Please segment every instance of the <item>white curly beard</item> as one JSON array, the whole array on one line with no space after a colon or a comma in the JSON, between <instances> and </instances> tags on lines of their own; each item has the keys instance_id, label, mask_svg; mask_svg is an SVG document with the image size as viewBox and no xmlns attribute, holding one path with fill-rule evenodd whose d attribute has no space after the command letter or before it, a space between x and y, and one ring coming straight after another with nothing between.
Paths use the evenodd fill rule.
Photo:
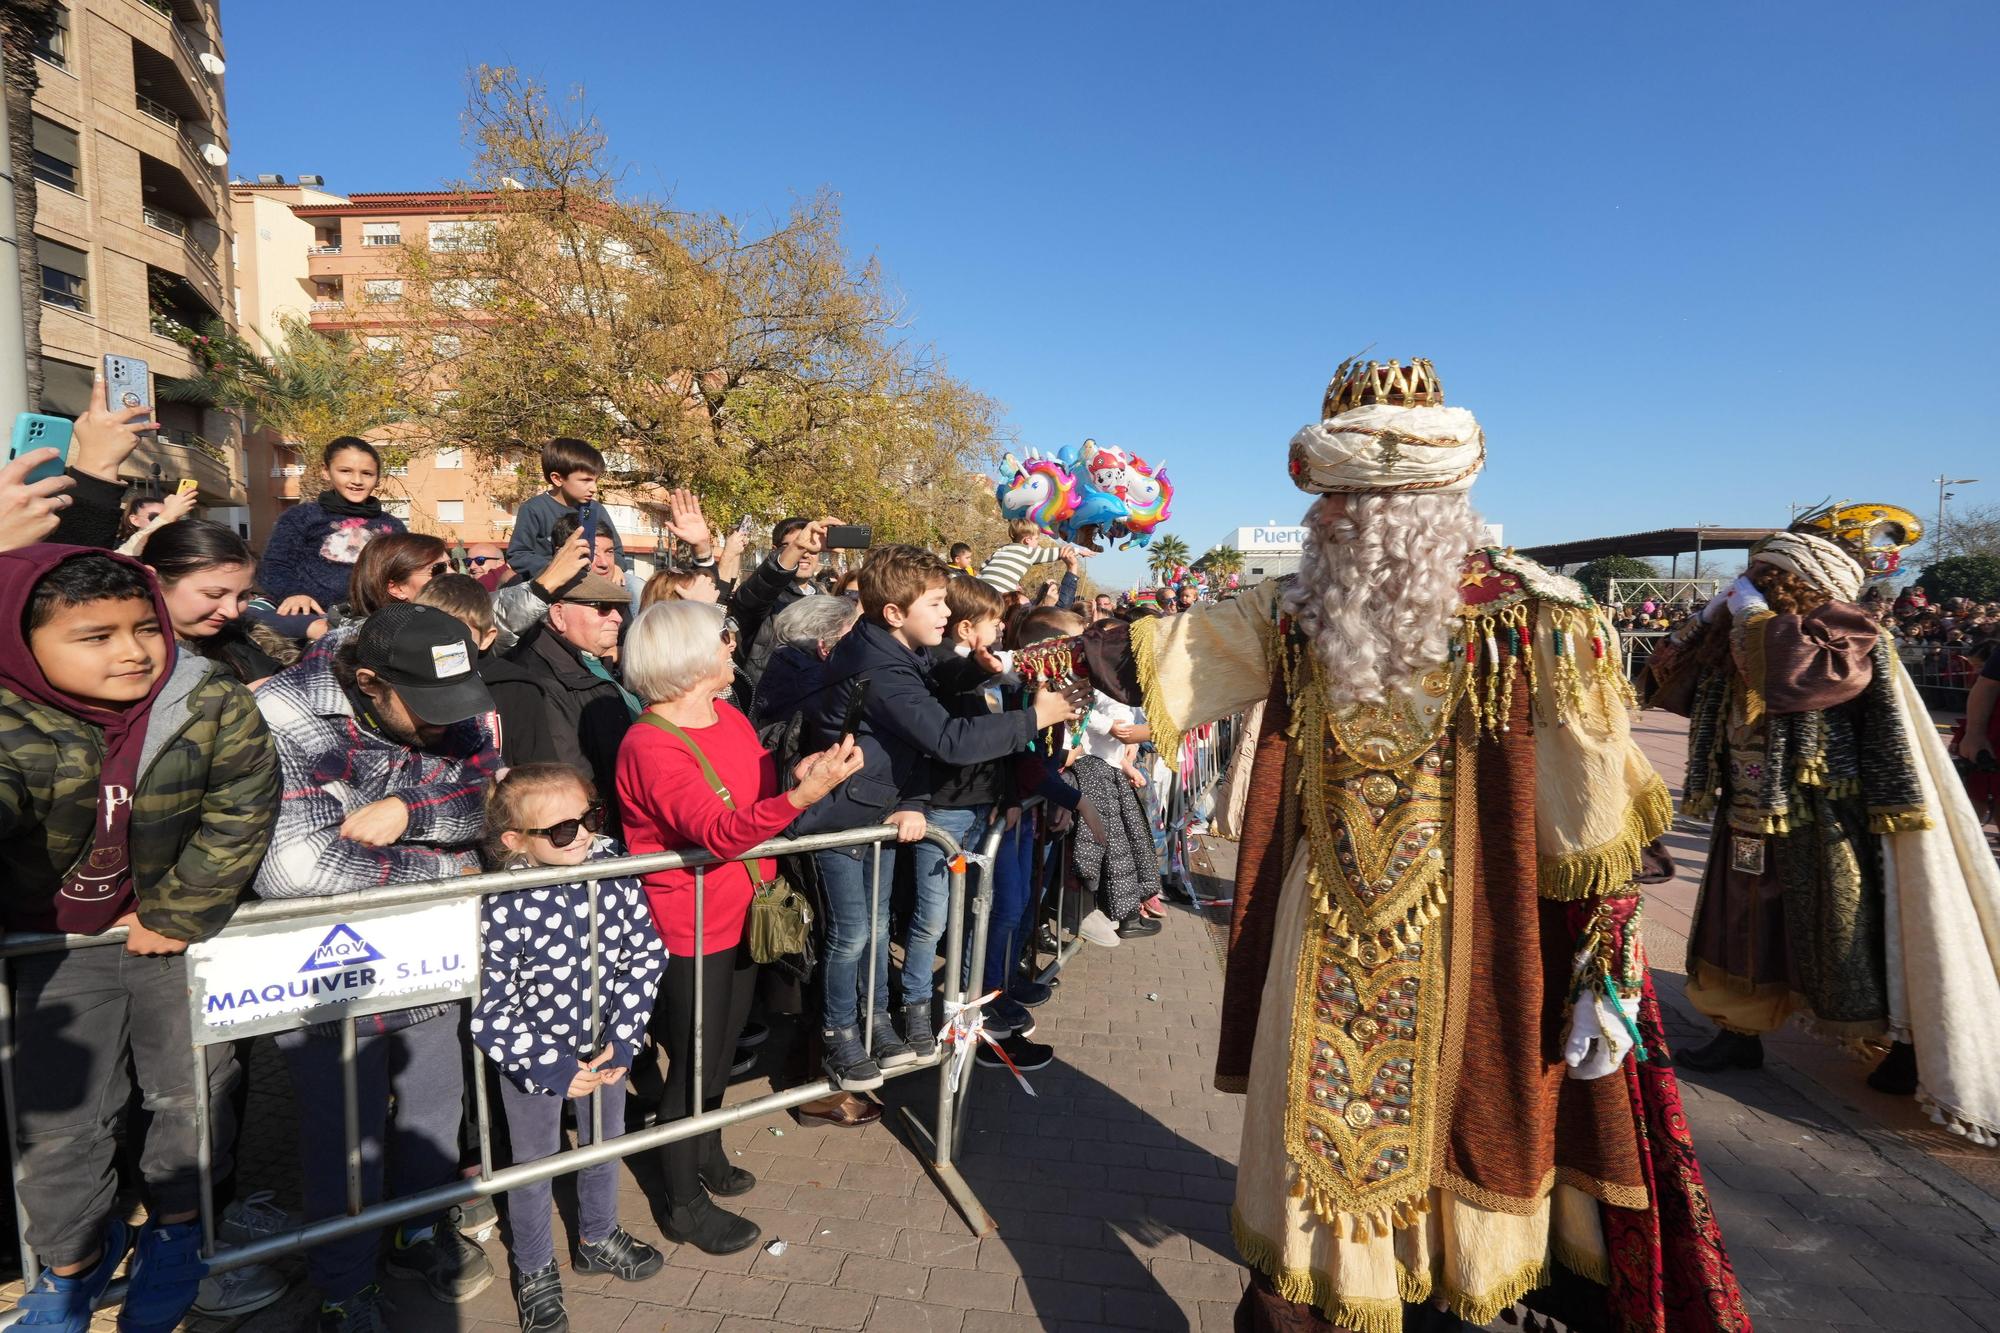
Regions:
<instances>
[{"instance_id":1,"label":"white curly beard","mask_svg":"<svg viewBox=\"0 0 2000 1333\"><path fill-rule=\"evenodd\" d=\"M1370 494L1322 497L1305 516L1311 531L1297 580L1284 598L1284 609L1295 617L1315 646L1329 704L1338 709L1357 702L1380 703L1415 692L1420 674L1443 664L1448 657L1450 629L1460 602L1461 572L1466 554L1484 544L1486 528L1463 493L1395 495ZM1336 500L1345 500L1345 513L1334 512Z\"/></svg>"}]
</instances>

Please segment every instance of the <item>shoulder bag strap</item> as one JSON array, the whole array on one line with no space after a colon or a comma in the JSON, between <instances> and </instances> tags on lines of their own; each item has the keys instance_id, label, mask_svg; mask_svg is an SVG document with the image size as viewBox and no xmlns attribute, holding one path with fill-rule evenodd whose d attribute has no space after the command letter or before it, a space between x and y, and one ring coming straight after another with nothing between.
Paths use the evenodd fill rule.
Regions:
<instances>
[{"instance_id":1,"label":"shoulder bag strap","mask_svg":"<svg viewBox=\"0 0 2000 1333\"><path fill-rule=\"evenodd\" d=\"M669 733L679 739L697 761L707 782L726 808L735 811L737 807L732 795L703 751L683 729L654 712L649 710L642 714L641 721ZM761 889L766 881L755 857L744 863L756 889Z\"/></svg>"}]
</instances>

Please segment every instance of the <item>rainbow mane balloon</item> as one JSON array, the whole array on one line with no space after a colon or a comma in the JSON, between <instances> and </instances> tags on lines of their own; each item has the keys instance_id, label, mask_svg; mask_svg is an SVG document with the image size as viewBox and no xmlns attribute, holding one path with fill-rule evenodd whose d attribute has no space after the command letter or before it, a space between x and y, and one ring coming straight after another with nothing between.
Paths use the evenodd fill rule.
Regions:
<instances>
[{"instance_id":1,"label":"rainbow mane balloon","mask_svg":"<svg viewBox=\"0 0 2000 1333\"><path fill-rule=\"evenodd\" d=\"M1003 516L1010 521L1019 518L1032 519L1043 531L1052 533L1076 511L1078 500L1078 482L1074 474L1057 459L1044 457L1031 450L1025 463L1009 453L1002 458L1008 474L996 484L995 495Z\"/></svg>"},{"instance_id":2,"label":"rainbow mane balloon","mask_svg":"<svg viewBox=\"0 0 2000 1333\"><path fill-rule=\"evenodd\" d=\"M1169 508L1173 489L1163 466L1156 471L1148 466L1142 458L1134 454L1130 461L1126 491L1128 514L1125 523L1134 536L1128 545L1146 546L1156 528L1169 517Z\"/></svg>"}]
</instances>

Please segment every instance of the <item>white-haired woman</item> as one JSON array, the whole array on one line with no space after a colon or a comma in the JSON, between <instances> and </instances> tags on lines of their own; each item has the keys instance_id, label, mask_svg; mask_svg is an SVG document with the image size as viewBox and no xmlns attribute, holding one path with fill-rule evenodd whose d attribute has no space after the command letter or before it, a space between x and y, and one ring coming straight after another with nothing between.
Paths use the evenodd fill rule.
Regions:
<instances>
[{"instance_id":1,"label":"white-haired woman","mask_svg":"<svg viewBox=\"0 0 2000 1333\"><path fill-rule=\"evenodd\" d=\"M773 652L758 681L750 716L767 740L795 718L807 699L822 687L822 665L837 643L851 630L861 614L858 602L845 597L817 596L799 599L775 617L773 629L780 646Z\"/></svg>"},{"instance_id":2,"label":"white-haired woman","mask_svg":"<svg viewBox=\"0 0 2000 1333\"><path fill-rule=\"evenodd\" d=\"M718 605L675 600L647 607L627 636L623 651L623 680L647 705L639 723L627 733L618 758L616 784L628 849L635 854L699 850L728 859L782 832L799 814L860 768L862 756L851 740L800 761L791 791L780 791L776 765L743 715L722 699L734 679L734 635ZM695 872L688 870L659 871L642 879L654 919L670 955L651 1026L671 1061L658 1118L671 1120L719 1104L729 1078L730 1054L747 1018L757 972L745 938L754 872L742 861L709 867L703 874L702 927L697 960ZM747 1219L715 1207L709 1196L740 1196L756 1184L753 1175L729 1163L716 1131L670 1145L663 1151L669 1210L662 1227L669 1238L717 1255L755 1244L760 1229ZM695 1097L692 1072L697 1039L704 1068L702 1097ZM755 868L760 881L775 875L775 863L764 859ZM698 1034L694 1022L696 986L701 988L703 1021Z\"/></svg>"}]
</instances>

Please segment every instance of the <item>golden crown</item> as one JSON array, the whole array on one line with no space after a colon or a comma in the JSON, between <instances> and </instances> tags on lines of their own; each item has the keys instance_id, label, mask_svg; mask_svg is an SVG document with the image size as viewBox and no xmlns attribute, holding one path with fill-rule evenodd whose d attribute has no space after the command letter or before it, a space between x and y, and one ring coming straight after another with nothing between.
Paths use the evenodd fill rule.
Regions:
<instances>
[{"instance_id":1,"label":"golden crown","mask_svg":"<svg viewBox=\"0 0 2000 1333\"><path fill-rule=\"evenodd\" d=\"M1413 359L1406 367L1394 361L1380 363L1350 358L1340 364L1326 390L1323 402L1322 419L1326 420L1353 408L1378 404L1405 407L1436 407L1444 404L1442 387L1431 362L1426 359Z\"/></svg>"}]
</instances>

